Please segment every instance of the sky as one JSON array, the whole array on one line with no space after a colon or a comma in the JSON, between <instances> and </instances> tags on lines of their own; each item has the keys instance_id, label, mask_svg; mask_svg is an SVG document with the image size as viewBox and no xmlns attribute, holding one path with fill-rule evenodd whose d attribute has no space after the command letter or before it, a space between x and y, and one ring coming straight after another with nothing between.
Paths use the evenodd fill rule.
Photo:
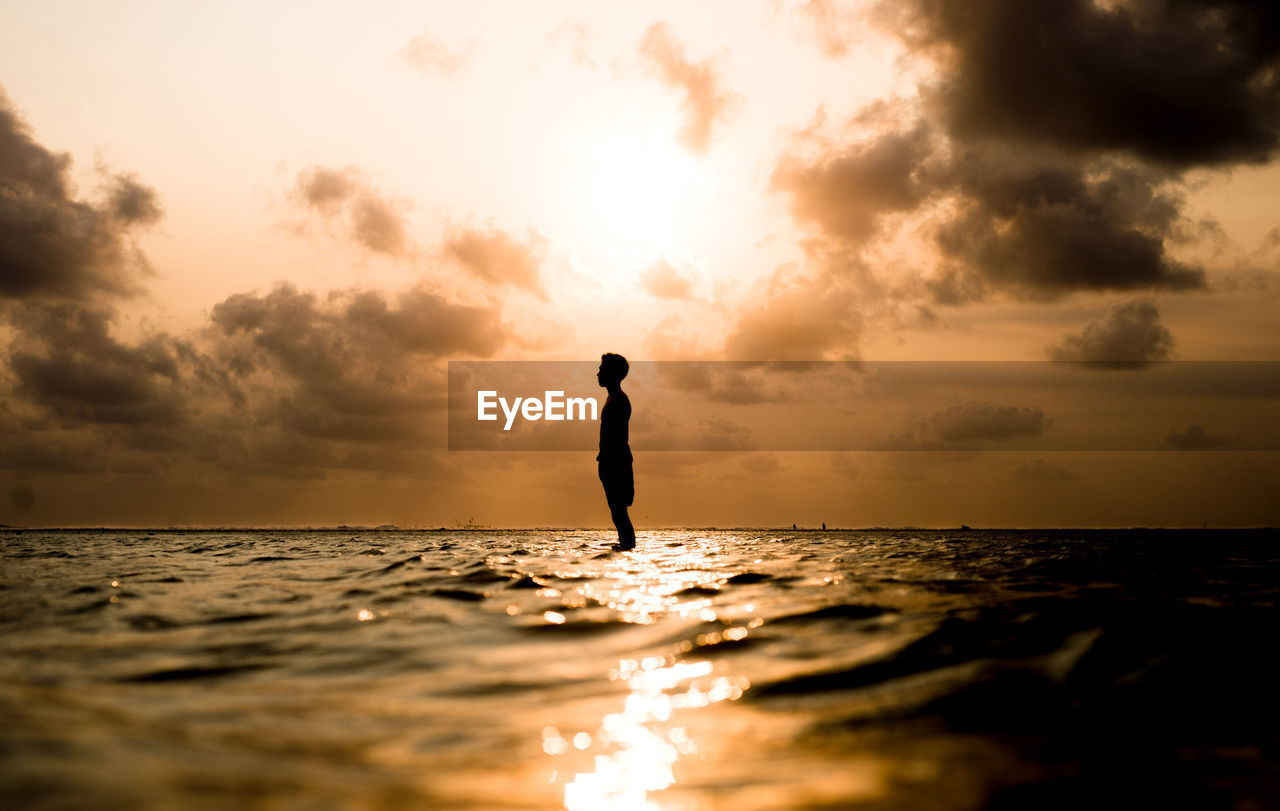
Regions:
<instances>
[{"instance_id":1,"label":"sky","mask_svg":"<svg viewBox=\"0 0 1280 811\"><path fill-rule=\"evenodd\" d=\"M635 361L1050 361L1095 364L1100 381L1145 391L1167 361L1280 362L1280 8L1242 0L940 0L656 3L96 3L0 4L0 523L19 526L237 526L378 525L606 526L609 517L589 451L447 450L449 361L580 361L615 351ZM750 402L709 386L681 429L696 439L679 451L637 450L635 521L644 526L1131 526L1274 525L1280 522L1278 456L1248 439L1277 412L1274 375L1223 391L1208 383L1176 412L1154 405L1126 424L1155 443L1121 441L1085 451L1003 444L1008 419L1026 436L1083 430L1105 410L1061 406L1045 391L953 385L937 400L904 401L865 451L771 450L769 441L706 442L744 434ZM639 375L628 387L641 440L661 411ZM817 427L858 419L853 403L828 402ZM976 430L989 441L980 451L946 442Z\"/></svg>"}]
</instances>

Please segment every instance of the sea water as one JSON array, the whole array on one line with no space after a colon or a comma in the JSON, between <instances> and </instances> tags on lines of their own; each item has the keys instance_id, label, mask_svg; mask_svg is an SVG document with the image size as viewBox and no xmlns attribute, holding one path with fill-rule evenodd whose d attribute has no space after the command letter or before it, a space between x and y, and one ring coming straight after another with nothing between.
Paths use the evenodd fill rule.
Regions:
<instances>
[{"instance_id":1,"label":"sea water","mask_svg":"<svg viewBox=\"0 0 1280 811\"><path fill-rule=\"evenodd\" d=\"M0 536L0 795L11 808L515 809L1076 808L1087 806L1265 808L1280 795L1277 641L1280 545L1274 531L790 531L642 530L635 552L609 552L610 534L599 531L7 531Z\"/></svg>"}]
</instances>

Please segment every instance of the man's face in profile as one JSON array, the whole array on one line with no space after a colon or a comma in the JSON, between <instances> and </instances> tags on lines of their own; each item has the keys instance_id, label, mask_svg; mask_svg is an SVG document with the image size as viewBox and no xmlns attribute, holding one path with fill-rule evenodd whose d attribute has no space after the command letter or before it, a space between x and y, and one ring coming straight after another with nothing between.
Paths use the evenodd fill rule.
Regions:
<instances>
[{"instance_id":1,"label":"man's face in profile","mask_svg":"<svg viewBox=\"0 0 1280 811\"><path fill-rule=\"evenodd\" d=\"M607 388L606 379L606 375L603 362L597 370L597 379L599 386Z\"/></svg>"}]
</instances>

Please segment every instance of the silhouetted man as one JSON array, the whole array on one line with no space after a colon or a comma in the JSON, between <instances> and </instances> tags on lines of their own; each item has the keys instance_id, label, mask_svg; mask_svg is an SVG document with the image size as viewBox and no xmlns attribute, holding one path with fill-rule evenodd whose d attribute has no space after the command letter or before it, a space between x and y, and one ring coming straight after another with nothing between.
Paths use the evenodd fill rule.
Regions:
<instances>
[{"instance_id":1,"label":"silhouetted man","mask_svg":"<svg viewBox=\"0 0 1280 811\"><path fill-rule=\"evenodd\" d=\"M598 384L606 389L608 394L601 412L599 452L597 456L598 472L618 535L619 541L613 548L619 550L633 549L635 545L635 533L627 511L634 499L634 482L628 429L631 407L628 397L619 386L629 371L629 364L623 356L607 352L602 359L597 375Z\"/></svg>"}]
</instances>

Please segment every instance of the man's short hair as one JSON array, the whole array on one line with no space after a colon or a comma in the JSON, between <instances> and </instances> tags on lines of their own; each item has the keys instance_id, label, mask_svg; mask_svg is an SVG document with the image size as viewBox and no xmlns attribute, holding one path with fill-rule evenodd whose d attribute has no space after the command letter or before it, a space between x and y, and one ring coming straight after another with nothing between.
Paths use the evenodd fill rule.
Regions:
<instances>
[{"instance_id":1,"label":"man's short hair","mask_svg":"<svg viewBox=\"0 0 1280 811\"><path fill-rule=\"evenodd\" d=\"M629 364L625 357L614 353L606 353L601 356L601 364L602 368L608 376L615 378L620 381L626 377L629 371Z\"/></svg>"}]
</instances>

